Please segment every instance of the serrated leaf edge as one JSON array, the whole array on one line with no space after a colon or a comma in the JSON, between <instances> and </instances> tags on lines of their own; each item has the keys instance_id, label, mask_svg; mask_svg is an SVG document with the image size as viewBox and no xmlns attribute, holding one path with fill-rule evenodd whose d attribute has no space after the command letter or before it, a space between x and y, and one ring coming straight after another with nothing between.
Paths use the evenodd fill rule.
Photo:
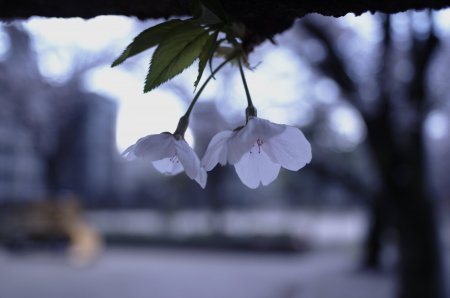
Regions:
<instances>
[{"instance_id":1,"label":"serrated leaf edge","mask_svg":"<svg viewBox=\"0 0 450 298\"><path fill-rule=\"evenodd\" d=\"M135 53L131 55L127 55L132 49L134 45L139 39L140 38L150 30L154 29L157 27L162 26L166 26L169 24L173 24L174 27L169 30L166 34L166 35L170 32L186 22L188 21L178 20L180 19L173 19L175 20L171 20L156 25L148 28L139 33L138 35L134 37L133 41L128 45L118 58L114 60L115 61L111 64L111 68L121 64L129 58L141 53L159 44L159 42L158 42L153 45L151 45L145 49ZM166 37L164 36L162 37L161 37L160 41L164 39Z\"/></svg>"},{"instance_id":2,"label":"serrated leaf edge","mask_svg":"<svg viewBox=\"0 0 450 298\"><path fill-rule=\"evenodd\" d=\"M219 32L220 31L216 31L211 35L210 35L208 39L205 43L199 56L198 73L198 75L195 82L194 83L194 93L201 79L203 73L206 67L209 60L210 60L214 53L218 45L216 40L218 36ZM207 52L205 55L206 59L204 60L202 59L205 52Z\"/></svg>"},{"instance_id":3,"label":"serrated leaf edge","mask_svg":"<svg viewBox=\"0 0 450 298\"><path fill-rule=\"evenodd\" d=\"M168 81L181 73L187 68L191 66L199 56L201 52L201 50L198 55L193 59L191 63L181 70L176 74L171 77L166 79L167 80L162 81L155 85L153 84L149 86L149 77L153 60L153 56L152 58L149 71L147 74L145 81L144 89L144 93L150 92L152 90L167 82ZM195 42L195 41L203 36L208 34L206 30L199 34L194 37L190 43L183 47L183 49L179 52L182 52L191 44ZM175 60L179 58L179 55L177 55L166 65L168 65L172 64ZM156 77L158 78L162 76L161 74L165 73L167 71L167 67ZM154 54L158 51L160 45L159 45ZM157 79L153 79L154 82Z\"/></svg>"}]
</instances>

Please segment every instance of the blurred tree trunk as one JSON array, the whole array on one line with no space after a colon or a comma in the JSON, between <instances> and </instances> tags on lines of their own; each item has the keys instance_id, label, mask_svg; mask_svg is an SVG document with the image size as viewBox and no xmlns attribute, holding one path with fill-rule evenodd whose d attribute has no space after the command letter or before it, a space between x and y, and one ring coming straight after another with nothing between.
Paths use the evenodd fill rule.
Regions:
<instances>
[{"instance_id":1,"label":"blurred tree trunk","mask_svg":"<svg viewBox=\"0 0 450 298\"><path fill-rule=\"evenodd\" d=\"M436 202L431 198L426 186L426 177L423 126L424 121L428 112L426 106L426 73L431 59L439 44L431 25L427 38L419 38L412 31L411 36L410 61L414 69L413 79L406 83L396 82L392 74L394 60L393 53L395 48L391 36L390 16L386 16L383 24L384 38L380 48L382 64L377 78L380 94L376 111L367 111L357 96L357 87L346 72L345 62L336 49L334 40L325 27L310 19L301 22L302 28L325 45L329 56L316 66L327 76L334 80L354 106L359 109L366 123L369 147L374 157L381 182L381 186L375 194L371 211L371 224L366 243L365 265L374 268L380 268L380 252L383 237L388 229L392 229L396 232L399 251L399 298L445 298L445 289L442 264L442 250L438 236L439 230L436 214ZM407 99L407 111L401 110L395 103L400 100L392 91L393 83L401 87ZM407 126L399 128L398 118L410 111L415 115Z\"/></svg>"},{"instance_id":2,"label":"blurred tree trunk","mask_svg":"<svg viewBox=\"0 0 450 298\"><path fill-rule=\"evenodd\" d=\"M412 129L408 137L410 145L398 146L392 139L392 122L389 126L388 114L389 108L368 123L369 140L378 165L383 183L383 189L376 195L371 211L373 225L369 231L366 246L366 265L375 268L380 267L380 250L383 236L390 227L396 231L399 254L399 262L398 266L400 282L400 288L399 297L404 298L422 297L433 298L444 298L444 284L441 265L442 253L438 236L439 226L436 219L436 213L434 201L427 195L425 181L425 156L423 149L422 120Z\"/></svg>"},{"instance_id":3,"label":"blurred tree trunk","mask_svg":"<svg viewBox=\"0 0 450 298\"><path fill-rule=\"evenodd\" d=\"M445 286L442 267L443 253L439 237L439 226L437 218L436 200L432 198L427 188L426 169L427 158L425 152L425 139L423 131L424 122L428 113L426 85L427 71L434 53L439 45L439 41L435 35L431 14L429 16L430 29L426 38L420 38L412 30L411 37L412 45L410 51L410 60L414 68L413 71L414 75L405 88L409 103L415 114L415 118L407 131L402 131L404 142L393 142L392 158L384 170L383 176L385 180L385 184L390 194L389 201L393 205L394 226L398 232L398 242L400 254L399 266L400 274L400 298L421 297L440 298L445 297ZM391 123L391 131L395 130L395 123ZM390 98L392 102L396 98Z\"/></svg>"}]
</instances>

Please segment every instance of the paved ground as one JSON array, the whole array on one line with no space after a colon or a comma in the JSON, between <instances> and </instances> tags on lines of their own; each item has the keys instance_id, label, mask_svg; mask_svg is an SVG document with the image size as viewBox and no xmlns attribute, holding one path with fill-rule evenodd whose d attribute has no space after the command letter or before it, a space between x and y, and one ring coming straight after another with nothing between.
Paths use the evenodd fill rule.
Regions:
<instances>
[{"instance_id":1,"label":"paved ground","mask_svg":"<svg viewBox=\"0 0 450 298\"><path fill-rule=\"evenodd\" d=\"M62 254L53 256L49 253L39 252L23 255L12 255L0 251L0 298L152 298L335 298L391 298L393 290L393 282L389 276L358 272L357 267L356 256L349 253L335 251L286 255L189 251L154 249L115 248L107 249L96 263L83 268L74 267Z\"/></svg>"}]
</instances>

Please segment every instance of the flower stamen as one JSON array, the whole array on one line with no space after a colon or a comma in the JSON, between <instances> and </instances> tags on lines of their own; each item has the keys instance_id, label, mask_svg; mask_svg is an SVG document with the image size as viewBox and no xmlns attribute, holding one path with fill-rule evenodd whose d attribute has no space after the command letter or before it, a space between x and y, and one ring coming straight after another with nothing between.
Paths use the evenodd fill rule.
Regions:
<instances>
[{"instance_id":1,"label":"flower stamen","mask_svg":"<svg viewBox=\"0 0 450 298\"><path fill-rule=\"evenodd\" d=\"M173 164L177 164L179 163L179 159L178 159L177 155L172 156L170 159L169 158L170 162L172 162Z\"/></svg>"},{"instance_id":2,"label":"flower stamen","mask_svg":"<svg viewBox=\"0 0 450 298\"><path fill-rule=\"evenodd\" d=\"M264 143L264 141L258 138L256 141L256 145L258 146L258 153L261 154L261 147ZM255 143L250 150L249 152L250 154L254 153L252 151L253 147L255 147Z\"/></svg>"},{"instance_id":3,"label":"flower stamen","mask_svg":"<svg viewBox=\"0 0 450 298\"><path fill-rule=\"evenodd\" d=\"M264 141L258 138L256 142L258 146L258 152L260 155L261 151L261 146L263 145Z\"/></svg>"}]
</instances>

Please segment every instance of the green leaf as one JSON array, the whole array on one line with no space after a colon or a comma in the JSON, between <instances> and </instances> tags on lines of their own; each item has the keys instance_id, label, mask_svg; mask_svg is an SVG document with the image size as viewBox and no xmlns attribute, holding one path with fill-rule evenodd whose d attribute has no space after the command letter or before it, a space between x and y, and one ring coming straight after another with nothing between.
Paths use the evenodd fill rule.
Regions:
<instances>
[{"instance_id":1,"label":"green leaf","mask_svg":"<svg viewBox=\"0 0 450 298\"><path fill-rule=\"evenodd\" d=\"M203 5L209 10L213 13L219 18L226 23L230 23L229 22L227 15L224 10L222 4L220 0L200 0Z\"/></svg>"},{"instance_id":2,"label":"green leaf","mask_svg":"<svg viewBox=\"0 0 450 298\"><path fill-rule=\"evenodd\" d=\"M111 68L120 64L128 58L140 53L157 45L167 34L169 32L178 26L182 25L185 21L177 20L171 20L146 29L134 38L133 42L131 42L120 56L112 63Z\"/></svg>"},{"instance_id":3,"label":"green leaf","mask_svg":"<svg viewBox=\"0 0 450 298\"><path fill-rule=\"evenodd\" d=\"M196 80L194 84L195 89L196 88L201 79L203 73L208 61L214 54L215 50L217 47L217 41L216 43L217 37L219 32L217 30L214 34L210 35L205 43L199 56L198 75Z\"/></svg>"},{"instance_id":4,"label":"green leaf","mask_svg":"<svg viewBox=\"0 0 450 298\"><path fill-rule=\"evenodd\" d=\"M170 31L160 43L153 55L149 71L146 78L144 92L148 92L174 77L180 73L194 62L199 56L205 43L209 36L206 30L200 26L192 22L186 22L181 26L179 26Z\"/></svg>"}]
</instances>

